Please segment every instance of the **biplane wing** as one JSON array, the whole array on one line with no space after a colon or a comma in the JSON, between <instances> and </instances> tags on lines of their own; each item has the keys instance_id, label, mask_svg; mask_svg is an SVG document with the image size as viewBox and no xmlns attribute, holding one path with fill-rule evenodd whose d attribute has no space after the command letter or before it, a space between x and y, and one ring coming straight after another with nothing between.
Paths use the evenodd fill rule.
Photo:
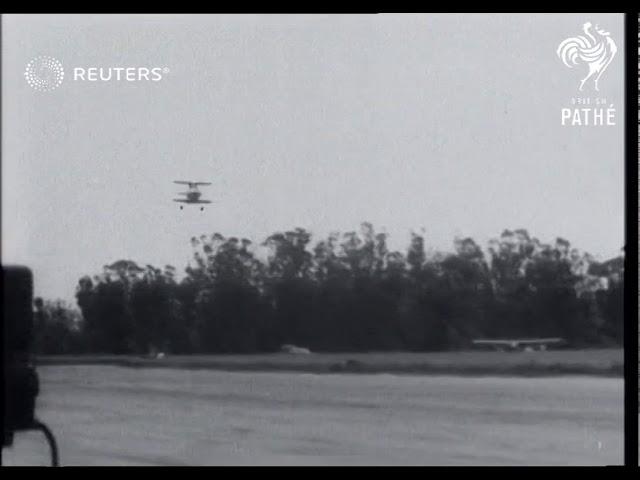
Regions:
<instances>
[{"instance_id":1,"label":"biplane wing","mask_svg":"<svg viewBox=\"0 0 640 480\"><path fill-rule=\"evenodd\" d=\"M209 200L197 200L179 199L173 199L174 202L192 204L209 204L213 202Z\"/></svg>"},{"instance_id":2,"label":"biplane wing","mask_svg":"<svg viewBox=\"0 0 640 480\"><path fill-rule=\"evenodd\" d=\"M210 182L194 182L178 180L174 180L174 183L178 184L194 186L207 186L213 184Z\"/></svg>"}]
</instances>

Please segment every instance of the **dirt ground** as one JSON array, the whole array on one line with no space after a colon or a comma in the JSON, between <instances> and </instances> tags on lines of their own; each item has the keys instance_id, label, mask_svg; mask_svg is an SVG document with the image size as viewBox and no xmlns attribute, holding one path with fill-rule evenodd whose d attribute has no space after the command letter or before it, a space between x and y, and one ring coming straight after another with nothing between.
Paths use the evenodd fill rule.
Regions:
<instances>
[{"instance_id":1,"label":"dirt ground","mask_svg":"<svg viewBox=\"0 0 640 480\"><path fill-rule=\"evenodd\" d=\"M99 365L40 366L41 392L38 402L39 417L51 426L58 438L62 465L340 465L588 465L619 464L623 461L623 379L582 376L562 376L541 378L481 377L375 374L332 374L265 372L260 373L158 368L128 368ZM40 433L17 433L14 446L3 451L4 465L46 465L49 451Z\"/></svg>"}]
</instances>

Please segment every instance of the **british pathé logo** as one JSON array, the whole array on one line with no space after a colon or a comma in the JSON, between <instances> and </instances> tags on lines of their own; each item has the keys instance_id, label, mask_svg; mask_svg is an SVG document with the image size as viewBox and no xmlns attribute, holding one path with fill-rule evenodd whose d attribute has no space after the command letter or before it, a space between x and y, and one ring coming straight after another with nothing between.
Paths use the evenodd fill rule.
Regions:
<instances>
[{"instance_id":1,"label":"british path\u00e9 logo","mask_svg":"<svg viewBox=\"0 0 640 480\"><path fill-rule=\"evenodd\" d=\"M581 64L586 66L587 71L586 75L581 79L578 90L583 91L585 84L588 80L593 79L593 86L595 91L599 91L598 82L615 56L618 48L608 32L596 25L595 27L589 22L583 24L583 32L586 34L568 38L561 42L557 50L557 55L567 67L572 68Z\"/></svg>"},{"instance_id":2,"label":"british path\u00e9 logo","mask_svg":"<svg viewBox=\"0 0 640 480\"><path fill-rule=\"evenodd\" d=\"M582 27L584 34L567 38L560 43L556 51L557 56L566 67L573 68L582 68L582 72L578 87L579 95L569 99L567 107L561 108L561 126L616 126L616 109L611 99L603 95L597 94L593 97L589 95L600 91L599 81L617 54L617 47L609 32L590 22L585 22Z\"/></svg>"}]
</instances>

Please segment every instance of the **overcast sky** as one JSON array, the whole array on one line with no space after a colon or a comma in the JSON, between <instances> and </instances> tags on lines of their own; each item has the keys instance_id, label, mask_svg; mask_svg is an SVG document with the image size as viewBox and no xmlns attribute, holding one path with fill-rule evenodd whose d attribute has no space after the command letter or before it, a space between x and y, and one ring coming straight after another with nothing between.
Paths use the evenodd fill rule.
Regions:
<instances>
[{"instance_id":1,"label":"overcast sky","mask_svg":"<svg viewBox=\"0 0 640 480\"><path fill-rule=\"evenodd\" d=\"M34 270L36 294L72 300L79 276L100 272L103 265L124 258L160 266L170 263L182 271L192 254L190 237L215 232L261 241L272 232L297 227L308 228L317 240L333 230L348 231L367 220L389 233L391 247L405 249L411 231L424 228L428 246L449 251L455 236L471 236L483 245L506 228L525 228L545 242L560 236L603 259L618 254L624 242L623 75L623 15L607 14L440 14L436 15L293 16L127 15L4 15L2 25L2 245L4 262L29 264ZM586 67L568 69L556 56L557 45L567 37L581 34L586 20L610 31L619 51L600 81L600 95L617 108L617 127L561 127L560 111L575 94ZM160 82L71 82L71 68L76 67L167 67L169 71ZM38 55L55 56L65 67L65 78L60 88L46 93L33 90L24 79L25 64ZM202 212L195 208L178 209L174 179L213 181L204 193L217 202Z\"/></svg>"}]
</instances>

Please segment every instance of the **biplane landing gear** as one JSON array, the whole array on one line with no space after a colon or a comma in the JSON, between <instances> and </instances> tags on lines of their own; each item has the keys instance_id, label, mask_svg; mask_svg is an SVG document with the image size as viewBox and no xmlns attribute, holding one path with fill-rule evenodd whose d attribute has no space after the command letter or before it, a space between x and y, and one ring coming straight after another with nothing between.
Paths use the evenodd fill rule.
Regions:
<instances>
[{"instance_id":1,"label":"biplane landing gear","mask_svg":"<svg viewBox=\"0 0 640 480\"><path fill-rule=\"evenodd\" d=\"M204 209L204 207L200 207L200 210L203 211Z\"/></svg>"},{"instance_id":2,"label":"biplane landing gear","mask_svg":"<svg viewBox=\"0 0 640 480\"><path fill-rule=\"evenodd\" d=\"M183 210L183 206L181 204L180 209L181 210Z\"/></svg>"}]
</instances>

